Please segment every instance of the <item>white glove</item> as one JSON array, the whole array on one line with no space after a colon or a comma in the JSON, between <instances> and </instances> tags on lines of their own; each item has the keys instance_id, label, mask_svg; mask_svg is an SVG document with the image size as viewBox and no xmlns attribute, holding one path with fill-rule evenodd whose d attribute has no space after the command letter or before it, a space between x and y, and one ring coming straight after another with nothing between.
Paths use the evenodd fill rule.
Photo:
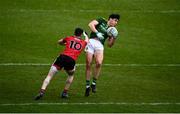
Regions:
<instances>
[{"instance_id":1,"label":"white glove","mask_svg":"<svg viewBox=\"0 0 180 114\"><path fill-rule=\"evenodd\" d=\"M103 34L99 32L96 32L97 37L101 40L102 39L104 38Z\"/></svg>"}]
</instances>

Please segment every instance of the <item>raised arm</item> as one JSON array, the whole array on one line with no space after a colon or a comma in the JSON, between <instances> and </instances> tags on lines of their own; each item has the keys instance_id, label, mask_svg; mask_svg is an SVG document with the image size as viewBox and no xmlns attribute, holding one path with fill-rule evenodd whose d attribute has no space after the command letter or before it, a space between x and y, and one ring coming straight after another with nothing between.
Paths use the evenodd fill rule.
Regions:
<instances>
[{"instance_id":1,"label":"raised arm","mask_svg":"<svg viewBox=\"0 0 180 114\"><path fill-rule=\"evenodd\" d=\"M90 27L91 31L97 33L98 32L95 27L95 26L99 24L100 23L96 20L91 21L88 25Z\"/></svg>"},{"instance_id":2,"label":"raised arm","mask_svg":"<svg viewBox=\"0 0 180 114\"><path fill-rule=\"evenodd\" d=\"M86 32L84 30L83 34L85 38L85 41L88 42L89 42L89 38Z\"/></svg>"},{"instance_id":3,"label":"raised arm","mask_svg":"<svg viewBox=\"0 0 180 114\"><path fill-rule=\"evenodd\" d=\"M99 39L103 39L104 38L103 34L96 30L98 29L95 28L97 24L98 26L99 22L96 20L92 20L94 21L91 21L88 25L90 28L92 32L96 33L96 35Z\"/></svg>"}]
</instances>

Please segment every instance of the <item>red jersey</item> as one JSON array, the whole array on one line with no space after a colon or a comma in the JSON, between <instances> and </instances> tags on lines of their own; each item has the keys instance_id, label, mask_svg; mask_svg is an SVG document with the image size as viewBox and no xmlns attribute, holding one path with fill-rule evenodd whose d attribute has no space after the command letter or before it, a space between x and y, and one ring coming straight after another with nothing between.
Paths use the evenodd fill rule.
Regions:
<instances>
[{"instance_id":1,"label":"red jersey","mask_svg":"<svg viewBox=\"0 0 180 114\"><path fill-rule=\"evenodd\" d=\"M69 36L71 37L67 37L63 39L63 43L64 41L66 46L65 49L61 54L63 54L69 56L75 60L77 60L77 59L81 52L85 47L87 43L87 42L81 39L79 39L74 36Z\"/></svg>"}]
</instances>

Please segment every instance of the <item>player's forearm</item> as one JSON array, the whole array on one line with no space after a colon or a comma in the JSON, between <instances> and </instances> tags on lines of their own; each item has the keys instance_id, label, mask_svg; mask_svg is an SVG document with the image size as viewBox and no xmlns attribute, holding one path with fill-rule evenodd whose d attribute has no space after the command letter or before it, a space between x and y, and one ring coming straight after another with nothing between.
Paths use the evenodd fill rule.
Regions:
<instances>
[{"instance_id":1,"label":"player's forearm","mask_svg":"<svg viewBox=\"0 0 180 114\"><path fill-rule=\"evenodd\" d=\"M110 47L110 48L114 45L115 41L115 38L112 37L108 39L108 47Z\"/></svg>"},{"instance_id":2,"label":"player's forearm","mask_svg":"<svg viewBox=\"0 0 180 114\"><path fill-rule=\"evenodd\" d=\"M85 41L88 42L89 40L89 38L86 32L84 30L83 34L85 38Z\"/></svg>"},{"instance_id":3,"label":"player's forearm","mask_svg":"<svg viewBox=\"0 0 180 114\"><path fill-rule=\"evenodd\" d=\"M94 25L90 24L89 25L89 26L92 32L96 32L94 33L98 32L96 29Z\"/></svg>"},{"instance_id":4,"label":"player's forearm","mask_svg":"<svg viewBox=\"0 0 180 114\"><path fill-rule=\"evenodd\" d=\"M63 39L59 39L61 40L58 40L58 44L60 45L64 45Z\"/></svg>"},{"instance_id":5,"label":"player's forearm","mask_svg":"<svg viewBox=\"0 0 180 114\"><path fill-rule=\"evenodd\" d=\"M89 37L87 36L85 36L85 41L88 42L89 41Z\"/></svg>"}]
</instances>

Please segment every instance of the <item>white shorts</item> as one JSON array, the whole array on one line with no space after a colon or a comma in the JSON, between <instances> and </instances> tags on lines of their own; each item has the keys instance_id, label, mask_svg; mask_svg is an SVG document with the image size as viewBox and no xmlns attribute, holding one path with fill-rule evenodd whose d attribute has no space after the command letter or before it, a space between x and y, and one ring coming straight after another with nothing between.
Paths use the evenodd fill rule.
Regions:
<instances>
[{"instance_id":1,"label":"white shorts","mask_svg":"<svg viewBox=\"0 0 180 114\"><path fill-rule=\"evenodd\" d=\"M89 39L89 41L87 45L86 46L85 51L90 53L93 54L97 51L99 50L102 51L104 50L104 47L101 42L95 39Z\"/></svg>"}]
</instances>

